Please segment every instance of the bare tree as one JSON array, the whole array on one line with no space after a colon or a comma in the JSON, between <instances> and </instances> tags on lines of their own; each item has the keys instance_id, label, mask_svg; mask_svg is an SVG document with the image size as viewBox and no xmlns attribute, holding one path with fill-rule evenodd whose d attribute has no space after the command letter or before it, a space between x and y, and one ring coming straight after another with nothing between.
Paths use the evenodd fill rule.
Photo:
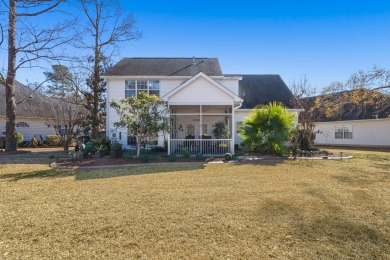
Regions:
<instances>
[{"instance_id":1,"label":"bare tree","mask_svg":"<svg viewBox=\"0 0 390 260\"><path fill-rule=\"evenodd\" d=\"M90 89L89 103L92 104L90 118L92 130L92 138L97 138L99 129L99 110L102 102L98 102L105 90L105 85L100 76L104 71L102 59L110 60L111 56L117 52L119 43L139 39L142 35L135 26L136 21L131 14L123 15L117 1L109 0L80 0L81 8L88 22L84 26L83 36L78 43L78 47L92 52L92 56L88 60L94 62L90 72L91 76L89 82Z\"/></svg>"},{"instance_id":2,"label":"bare tree","mask_svg":"<svg viewBox=\"0 0 390 260\"><path fill-rule=\"evenodd\" d=\"M50 103L45 103L45 109L49 118L46 119L48 127L53 127L64 149L64 152L68 152L70 144L80 131L82 123L85 119L85 112L84 107L73 104L67 102L63 100L54 100Z\"/></svg>"},{"instance_id":3,"label":"bare tree","mask_svg":"<svg viewBox=\"0 0 390 260\"><path fill-rule=\"evenodd\" d=\"M300 98L302 98L315 95L316 91L315 87L311 86L306 76L306 74L300 75L300 78L297 80L292 81L290 84L290 89L295 97L299 99Z\"/></svg>"},{"instance_id":4,"label":"bare tree","mask_svg":"<svg viewBox=\"0 0 390 260\"><path fill-rule=\"evenodd\" d=\"M29 18L39 16L54 11L64 0L27 0L23 1L9 0L8 7L3 0L3 4L7 6L8 14L8 61L7 74L5 82L6 96L6 151L16 151L15 125L16 117L15 80L17 69L29 67L30 68L35 66L39 60L45 60L53 59L58 60L63 58L64 56L60 54L55 54L54 50L71 40L64 32L68 29L69 23L60 23L50 28L46 29L40 28L30 22ZM21 25L17 27L17 22Z\"/></svg>"},{"instance_id":5,"label":"bare tree","mask_svg":"<svg viewBox=\"0 0 390 260\"><path fill-rule=\"evenodd\" d=\"M390 88L390 70L386 70L385 68L381 68L374 65L372 69L368 72L360 71L351 75L346 84L349 89L359 89L363 88L375 90L384 90Z\"/></svg>"},{"instance_id":6,"label":"bare tree","mask_svg":"<svg viewBox=\"0 0 390 260\"><path fill-rule=\"evenodd\" d=\"M340 81L333 82L327 86L323 88L322 93L323 94L335 93L337 92L350 90L361 89L376 90L381 91L385 91L390 88L390 70L386 70L385 68L378 67L374 65L372 69L366 72L362 70L352 74L346 82L338 82Z\"/></svg>"}]
</instances>

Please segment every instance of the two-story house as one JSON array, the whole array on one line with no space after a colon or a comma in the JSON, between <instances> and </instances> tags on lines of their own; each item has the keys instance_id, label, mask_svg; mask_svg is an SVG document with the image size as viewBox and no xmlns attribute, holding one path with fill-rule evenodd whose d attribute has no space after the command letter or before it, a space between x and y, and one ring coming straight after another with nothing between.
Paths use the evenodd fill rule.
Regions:
<instances>
[{"instance_id":1,"label":"two-story house","mask_svg":"<svg viewBox=\"0 0 390 260\"><path fill-rule=\"evenodd\" d=\"M243 120L255 106L265 104L274 101L281 102L295 114L297 120L300 108L295 108L292 101L294 97L279 75L230 75L223 74L217 58L124 58L104 74L107 85L107 133L110 138L114 138L126 148L133 146L138 139L128 134L127 129L116 129L113 123L119 119L115 110L109 107L109 101L137 95L141 90L159 96L166 101L174 119L172 126L173 130L171 134L150 139L149 143L156 143L162 147L164 140L168 140L168 154L179 154L182 147L187 147L192 154L201 153L207 155L219 155L229 152L234 153L234 146L240 144L241 140L237 133L237 124ZM229 134L223 138L218 139L212 134L217 122L226 124Z\"/></svg>"}]
</instances>

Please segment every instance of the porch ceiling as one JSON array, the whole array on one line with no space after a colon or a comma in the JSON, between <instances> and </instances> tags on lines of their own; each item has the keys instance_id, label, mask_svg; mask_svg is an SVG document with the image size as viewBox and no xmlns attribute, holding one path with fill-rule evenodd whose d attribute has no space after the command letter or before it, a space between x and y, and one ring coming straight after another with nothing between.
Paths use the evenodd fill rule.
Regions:
<instances>
[{"instance_id":1,"label":"porch ceiling","mask_svg":"<svg viewBox=\"0 0 390 260\"><path fill-rule=\"evenodd\" d=\"M174 113L200 113L202 110L202 113L231 113L232 107L231 105L170 105L170 109L174 111Z\"/></svg>"}]
</instances>

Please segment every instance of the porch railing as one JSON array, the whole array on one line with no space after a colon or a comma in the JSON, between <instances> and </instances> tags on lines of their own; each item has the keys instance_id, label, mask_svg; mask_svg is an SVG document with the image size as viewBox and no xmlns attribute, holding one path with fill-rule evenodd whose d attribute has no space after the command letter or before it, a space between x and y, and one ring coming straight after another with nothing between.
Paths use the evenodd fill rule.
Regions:
<instances>
[{"instance_id":1,"label":"porch railing","mask_svg":"<svg viewBox=\"0 0 390 260\"><path fill-rule=\"evenodd\" d=\"M231 152L232 144L232 139L172 139L170 141L170 154L181 155L184 151L188 151L189 154L193 155L200 154L214 156L220 156L226 153Z\"/></svg>"}]
</instances>

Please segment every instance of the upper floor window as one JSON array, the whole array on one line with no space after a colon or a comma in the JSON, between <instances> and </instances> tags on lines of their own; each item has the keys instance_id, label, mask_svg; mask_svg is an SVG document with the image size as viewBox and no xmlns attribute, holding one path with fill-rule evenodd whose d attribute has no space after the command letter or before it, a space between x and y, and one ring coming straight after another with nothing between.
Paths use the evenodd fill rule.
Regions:
<instances>
[{"instance_id":1,"label":"upper floor window","mask_svg":"<svg viewBox=\"0 0 390 260\"><path fill-rule=\"evenodd\" d=\"M144 92L150 95L154 95L159 96L160 94L160 82L155 80L125 80L125 97L137 96L140 92Z\"/></svg>"},{"instance_id":2,"label":"upper floor window","mask_svg":"<svg viewBox=\"0 0 390 260\"><path fill-rule=\"evenodd\" d=\"M17 122L16 125L16 127L29 127L29 125L25 122Z\"/></svg>"},{"instance_id":3,"label":"upper floor window","mask_svg":"<svg viewBox=\"0 0 390 260\"><path fill-rule=\"evenodd\" d=\"M352 126L336 126L335 129L335 139L352 139Z\"/></svg>"}]
</instances>

